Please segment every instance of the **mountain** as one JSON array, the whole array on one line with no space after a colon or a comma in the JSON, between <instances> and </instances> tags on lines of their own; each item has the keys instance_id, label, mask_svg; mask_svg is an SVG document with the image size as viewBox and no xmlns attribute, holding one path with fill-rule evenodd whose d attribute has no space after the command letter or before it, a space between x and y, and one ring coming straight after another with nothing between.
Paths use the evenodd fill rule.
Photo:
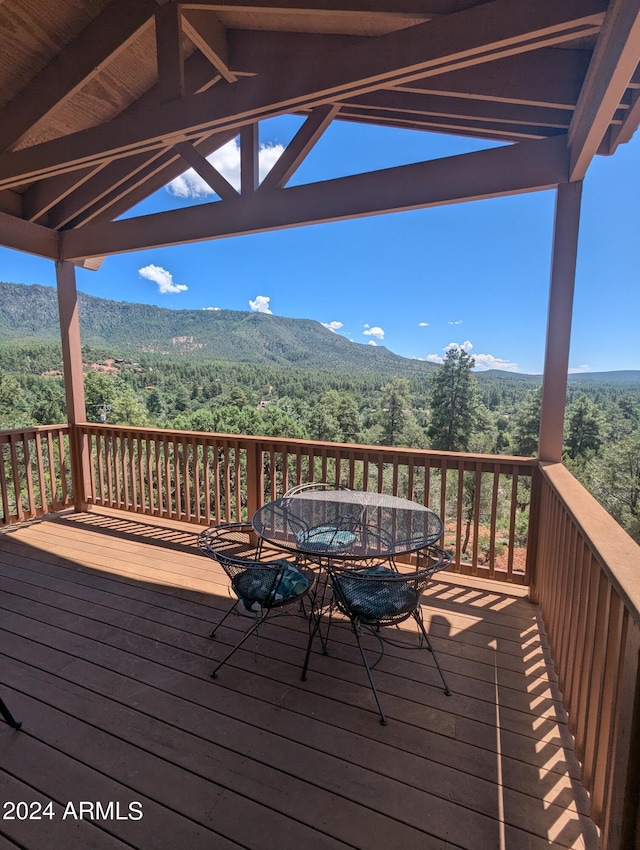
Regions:
<instances>
[{"instance_id":1,"label":"mountain","mask_svg":"<svg viewBox=\"0 0 640 850\"><path fill-rule=\"evenodd\" d=\"M144 353L163 354L211 360L312 369L412 377L428 375L435 369L433 364L396 355L385 347L354 343L311 320L286 318L262 313L222 310L174 310L147 305L107 300L78 292L82 345L100 349L113 358L130 357ZM56 290L52 287L0 282L0 342L18 342L23 344L54 343L59 345L60 336ZM626 371L571 374L569 383L640 385L640 371ZM503 386L541 383L542 376L493 370L475 373L480 382L498 382Z\"/></svg>"},{"instance_id":2,"label":"mountain","mask_svg":"<svg viewBox=\"0 0 640 850\"><path fill-rule=\"evenodd\" d=\"M144 353L179 355L205 359L328 370L398 374L425 374L433 370L433 364L401 357L384 347L353 343L313 320L287 318L261 313L221 310L172 310L148 305L111 301L78 292L82 345L103 349L115 358ZM0 282L0 340L27 343L59 342L57 292L51 287Z\"/></svg>"}]
</instances>

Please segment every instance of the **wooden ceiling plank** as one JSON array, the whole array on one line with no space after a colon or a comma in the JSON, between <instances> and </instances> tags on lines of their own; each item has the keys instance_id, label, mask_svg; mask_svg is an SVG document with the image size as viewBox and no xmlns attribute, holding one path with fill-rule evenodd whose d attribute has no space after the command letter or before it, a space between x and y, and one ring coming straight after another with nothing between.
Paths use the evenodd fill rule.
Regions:
<instances>
[{"instance_id":1,"label":"wooden ceiling plank","mask_svg":"<svg viewBox=\"0 0 640 850\"><path fill-rule=\"evenodd\" d=\"M354 48L332 56L302 57L300 67L288 67L284 76L277 60L278 86L265 85L265 79L244 78L233 86L215 87L208 91L175 102L170 110L150 109L136 114L135 119L123 116L107 124L22 150L0 156L0 188L12 188L42 177L80 167L105 158L125 156L184 140L184 134L196 135L215 130L222 131L241 127L267 117L335 101L344 96L362 94L388 84L397 84L458 67L491 61L501 56L535 49L565 33L601 20L604 0L538 0L534 5L527 0L494 0L490 3L430 23L409 28L374 39L376 48L363 51L361 41ZM317 70L312 76L307 72L310 66Z\"/></svg>"},{"instance_id":2,"label":"wooden ceiling plank","mask_svg":"<svg viewBox=\"0 0 640 850\"><path fill-rule=\"evenodd\" d=\"M129 0L114 0L50 63L28 83L24 88L0 113L0 151L5 151L16 145L35 125L68 99L85 83L100 72L106 63L123 51L145 26L149 25L157 6L154 0L140 0L134 3Z\"/></svg>"},{"instance_id":3,"label":"wooden ceiling plank","mask_svg":"<svg viewBox=\"0 0 640 850\"><path fill-rule=\"evenodd\" d=\"M333 120L340 110L340 105L327 104L323 106L315 107L263 180L259 188L260 193L268 192L284 187Z\"/></svg>"},{"instance_id":4,"label":"wooden ceiling plank","mask_svg":"<svg viewBox=\"0 0 640 850\"><path fill-rule=\"evenodd\" d=\"M59 258L59 234L49 228L20 219L15 216L0 212L0 246L22 251L55 260Z\"/></svg>"},{"instance_id":5,"label":"wooden ceiling plank","mask_svg":"<svg viewBox=\"0 0 640 850\"><path fill-rule=\"evenodd\" d=\"M240 166L241 194L246 195L253 194L259 186L259 125L256 123L242 127L240 133Z\"/></svg>"},{"instance_id":6,"label":"wooden ceiling plank","mask_svg":"<svg viewBox=\"0 0 640 850\"><path fill-rule=\"evenodd\" d=\"M549 188L566 181L568 174L568 154L565 135L556 138L513 145L284 189L263 196L258 193L230 202L222 201L97 225L90 225L61 234L61 255L68 260L156 247L347 219L368 215L421 208Z\"/></svg>"},{"instance_id":7,"label":"wooden ceiling plank","mask_svg":"<svg viewBox=\"0 0 640 850\"><path fill-rule=\"evenodd\" d=\"M155 19L158 84L162 101L169 102L181 99L185 95L184 61L182 46L182 19L180 7L176 2L169 2L156 9Z\"/></svg>"},{"instance_id":8,"label":"wooden ceiling plank","mask_svg":"<svg viewBox=\"0 0 640 850\"><path fill-rule=\"evenodd\" d=\"M612 118L637 67L640 54L640 0L612 0L605 19L600 36L596 45L569 131L568 140L571 152L570 176L572 181L583 180L590 163L596 153L607 131Z\"/></svg>"},{"instance_id":9,"label":"wooden ceiling plank","mask_svg":"<svg viewBox=\"0 0 640 850\"><path fill-rule=\"evenodd\" d=\"M197 149L191 142L182 142L174 146L174 150L180 155L187 165L193 168L219 197L223 199L233 198L237 198L239 194L233 186Z\"/></svg>"},{"instance_id":10,"label":"wooden ceiling plank","mask_svg":"<svg viewBox=\"0 0 640 850\"><path fill-rule=\"evenodd\" d=\"M443 96L446 95L474 99L561 109L573 109L578 99L591 56L590 51L571 49L545 48L534 52L508 57L486 64L414 81L393 89Z\"/></svg>"},{"instance_id":11,"label":"wooden ceiling plank","mask_svg":"<svg viewBox=\"0 0 640 850\"><path fill-rule=\"evenodd\" d=\"M203 10L183 10L183 31L193 43L211 63L221 76L229 82L236 82L238 78L229 67L226 29L220 21L215 12Z\"/></svg>"}]
</instances>

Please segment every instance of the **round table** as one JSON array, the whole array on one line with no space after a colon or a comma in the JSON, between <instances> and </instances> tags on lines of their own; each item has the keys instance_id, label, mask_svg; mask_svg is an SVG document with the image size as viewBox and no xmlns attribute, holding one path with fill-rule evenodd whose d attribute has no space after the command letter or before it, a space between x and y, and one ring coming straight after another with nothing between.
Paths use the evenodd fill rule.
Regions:
<instances>
[{"instance_id":1,"label":"round table","mask_svg":"<svg viewBox=\"0 0 640 850\"><path fill-rule=\"evenodd\" d=\"M395 556L416 551L433 545L443 534L443 524L439 516L427 507L400 497L368 492L344 490L302 492L267 503L255 513L252 523L256 533L267 542L308 556L348 559L391 559Z\"/></svg>"}]
</instances>

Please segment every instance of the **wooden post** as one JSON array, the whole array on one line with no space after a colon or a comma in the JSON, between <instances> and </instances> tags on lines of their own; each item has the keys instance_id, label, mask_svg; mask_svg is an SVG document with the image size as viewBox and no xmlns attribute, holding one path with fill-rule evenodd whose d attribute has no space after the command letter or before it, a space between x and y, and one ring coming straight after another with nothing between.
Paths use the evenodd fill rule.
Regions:
<instances>
[{"instance_id":1,"label":"wooden post","mask_svg":"<svg viewBox=\"0 0 640 850\"><path fill-rule=\"evenodd\" d=\"M81 347L75 274L75 268L71 262L57 261L56 266L57 289L63 360L63 369L66 399L67 417L70 433L71 467L75 510L87 510L87 496L90 487L89 454L85 438L79 439L74 425L87 422L84 391Z\"/></svg>"},{"instance_id":2,"label":"wooden post","mask_svg":"<svg viewBox=\"0 0 640 850\"><path fill-rule=\"evenodd\" d=\"M551 275L543 383L538 457L540 461L562 462L564 417L565 411L571 327L582 182L580 182L560 184L557 190Z\"/></svg>"},{"instance_id":3,"label":"wooden post","mask_svg":"<svg viewBox=\"0 0 640 850\"><path fill-rule=\"evenodd\" d=\"M247 519L250 520L255 512L263 505L264 497L263 451L259 444L251 444L247 449Z\"/></svg>"}]
</instances>

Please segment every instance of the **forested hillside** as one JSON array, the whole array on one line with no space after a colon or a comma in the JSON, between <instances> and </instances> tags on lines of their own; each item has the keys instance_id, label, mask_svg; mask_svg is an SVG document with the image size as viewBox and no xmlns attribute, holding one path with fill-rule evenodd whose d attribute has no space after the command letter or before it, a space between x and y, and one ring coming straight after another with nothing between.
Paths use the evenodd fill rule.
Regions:
<instances>
[{"instance_id":1,"label":"forested hillside","mask_svg":"<svg viewBox=\"0 0 640 850\"><path fill-rule=\"evenodd\" d=\"M180 322L193 321L192 330L202 317L197 311L172 311L83 298L82 337L104 340L83 349L88 420L224 433L237 433L444 450L529 455L536 454L540 411L540 377L498 372L473 373L473 357L453 348L439 368L409 360L373 347L353 345L314 322L229 312L216 327L224 328L222 345L235 349L243 338L247 360L208 356L209 349L198 349L199 356L185 356L185 350L165 352L148 343L147 328L162 327L162 334L174 333ZM565 434L565 463L636 540L640 540L640 372L621 372L570 376ZM59 344L54 290L43 287L17 287L0 285L2 295L15 294L19 303L8 310L0 304L0 429L62 422L66 419ZM373 367L368 354L382 354L384 368ZM333 342L354 354L349 360L338 356ZM137 346L128 346L126 336L140 335ZM101 318L112 323L106 329L100 326ZM205 322L219 314L206 311Z\"/></svg>"},{"instance_id":2,"label":"forested hillside","mask_svg":"<svg viewBox=\"0 0 640 850\"><path fill-rule=\"evenodd\" d=\"M318 322L305 319L292 319L267 314L224 310L173 310L147 305L101 299L78 292L78 301L83 344L104 349L107 355L117 358L142 354L187 356L191 359L298 366L303 368L352 370L390 374L396 372L426 374L434 369L430 363L399 357L384 347L355 343L329 330ZM35 285L0 283L0 340L36 343L58 342L59 334L57 296L54 288Z\"/></svg>"}]
</instances>

